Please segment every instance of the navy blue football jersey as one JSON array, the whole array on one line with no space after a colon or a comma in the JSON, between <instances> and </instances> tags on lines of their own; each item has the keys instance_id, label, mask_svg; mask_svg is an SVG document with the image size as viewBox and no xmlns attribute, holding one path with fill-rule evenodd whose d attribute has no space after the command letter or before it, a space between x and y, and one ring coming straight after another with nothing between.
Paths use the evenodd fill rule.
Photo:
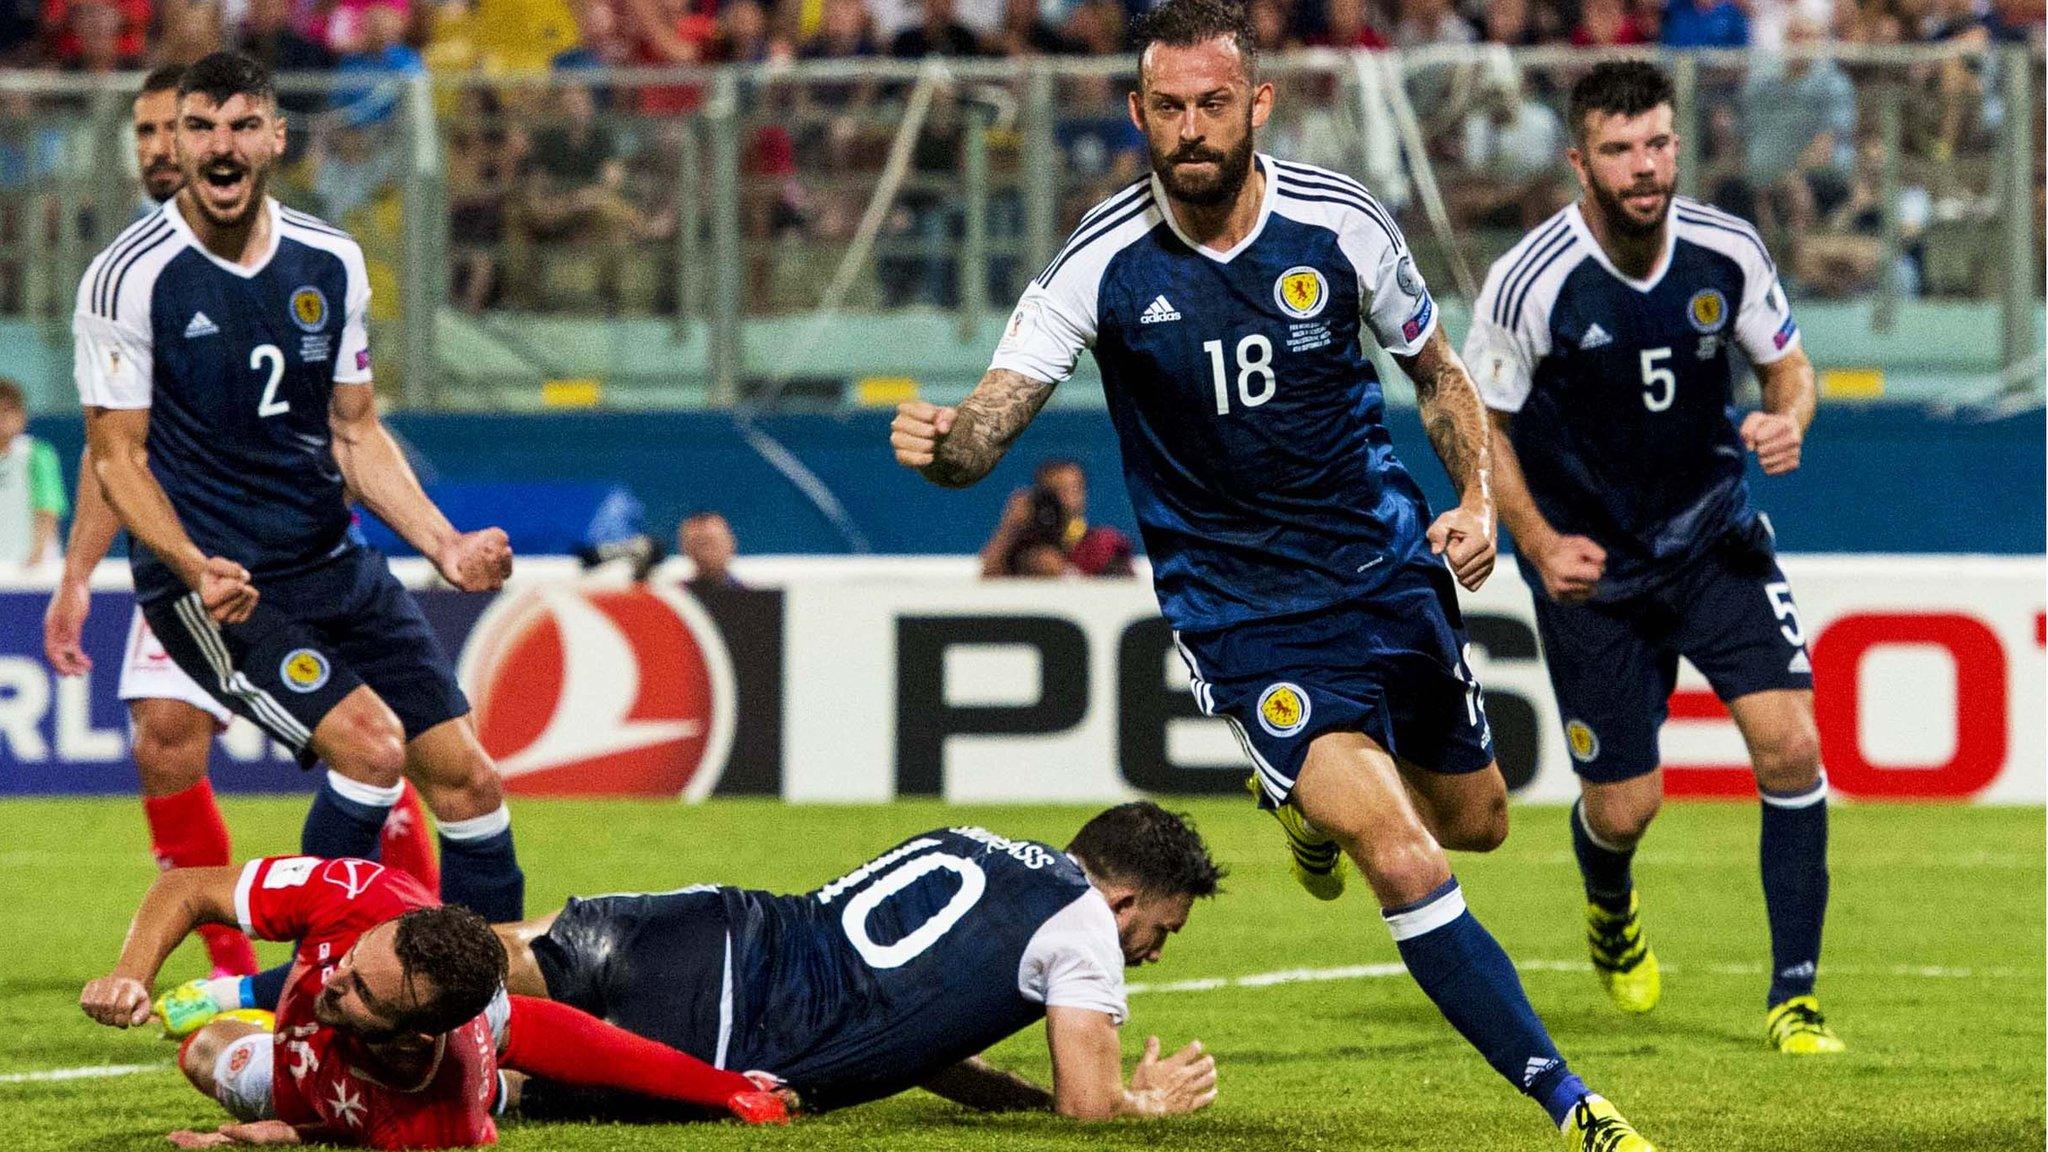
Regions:
<instances>
[{"instance_id":1,"label":"navy blue football jersey","mask_svg":"<svg viewBox=\"0 0 2048 1152\"><path fill-rule=\"evenodd\" d=\"M723 888L732 948L732 1031L724 1067L773 1071L821 1109L848 1106L904 1090L1042 1018L1048 1004L1100 1010L1120 1024L1125 1014L1121 954L1114 914L1071 857L1046 844L1007 839L979 828L961 827L918 835L821 889L799 896Z\"/></svg>"},{"instance_id":2,"label":"navy blue football jersey","mask_svg":"<svg viewBox=\"0 0 2048 1152\"><path fill-rule=\"evenodd\" d=\"M1607 565L1594 599L1626 599L1730 531L1753 520L1733 402L1734 345L1757 365L1780 359L1796 346L1800 336L1764 243L1747 223L1697 202L1677 197L1668 218L1666 255L1649 281L1631 280L1615 268L1590 232L1577 204L1566 207L1494 264L1477 302L1464 356L1489 407L1514 414L1511 439L1538 509L1559 532L1590 537L1607 551Z\"/></svg>"},{"instance_id":3,"label":"navy blue football jersey","mask_svg":"<svg viewBox=\"0 0 2048 1152\"><path fill-rule=\"evenodd\" d=\"M173 199L133 224L93 261L80 284L74 322L76 379L84 405L112 409L150 408L149 463L187 534L209 556L223 556L248 567L257 582L303 570L351 547L343 481L330 444L329 404L334 384L366 383L372 378L365 325L370 292L362 250L346 233L268 200L273 248L254 269L228 264L202 247ZM136 589L143 602L157 602L187 591L171 571L139 546L132 556Z\"/></svg>"},{"instance_id":4,"label":"navy blue football jersey","mask_svg":"<svg viewBox=\"0 0 2048 1152\"><path fill-rule=\"evenodd\" d=\"M1180 631L1208 631L1250 620L1297 613L1367 595L1425 544L1428 510L1419 489L1396 458L1383 418L1383 388L1360 340L1368 329L1387 350L1407 355L1419 349L1438 323L1435 306L1390 214L1349 177L1260 155L1266 193L1253 231L1229 253L1203 248L1181 234L1155 177L1134 184L1092 209L1062 252L1026 290L991 364L1048 383L1066 379L1083 348L1092 349L1102 375L1133 508L1145 539L1163 614Z\"/></svg>"}]
</instances>

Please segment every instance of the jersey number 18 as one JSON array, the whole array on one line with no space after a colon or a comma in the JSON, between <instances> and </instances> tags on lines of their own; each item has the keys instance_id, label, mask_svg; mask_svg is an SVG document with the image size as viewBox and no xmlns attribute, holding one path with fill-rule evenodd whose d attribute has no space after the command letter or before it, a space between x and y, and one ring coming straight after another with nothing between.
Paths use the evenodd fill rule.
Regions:
<instances>
[{"instance_id":1,"label":"jersey number 18","mask_svg":"<svg viewBox=\"0 0 2048 1152\"><path fill-rule=\"evenodd\" d=\"M1255 333L1244 337L1236 347L1236 389L1239 402L1245 408L1257 407L1271 400L1278 388L1272 365L1272 344L1267 336ZM1227 415L1230 410L1230 397L1226 379L1226 367L1223 340L1210 340L1202 344L1212 366L1212 379L1217 415Z\"/></svg>"}]
</instances>

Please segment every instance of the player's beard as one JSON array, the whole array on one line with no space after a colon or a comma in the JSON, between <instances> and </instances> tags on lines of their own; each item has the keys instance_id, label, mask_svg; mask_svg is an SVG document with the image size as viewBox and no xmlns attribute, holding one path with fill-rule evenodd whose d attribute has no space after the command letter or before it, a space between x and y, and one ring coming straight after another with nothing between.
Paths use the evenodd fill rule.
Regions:
<instances>
[{"instance_id":1,"label":"player's beard","mask_svg":"<svg viewBox=\"0 0 2048 1152\"><path fill-rule=\"evenodd\" d=\"M164 203L175 197L185 184L184 172L175 163L160 161L150 166L143 176L144 188L150 199L157 203Z\"/></svg>"},{"instance_id":2,"label":"player's beard","mask_svg":"<svg viewBox=\"0 0 2048 1152\"><path fill-rule=\"evenodd\" d=\"M256 209L263 203L267 190L268 162L231 160L224 164L220 161L211 161L201 166L196 172L188 173L186 183L192 194L192 199L207 223L216 228L227 230L237 229L249 225ZM209 195L208 173L227 166L228 163L238 167L244 175L244 196L239 208L228 215L218 211Z\"/></svg>"},{"instance_id":3,"label":"player's beard","mask_svg":"<svg viewBox=\"0 0 2048 1152\"><path fill-rule=\"evenodd\" d=\"M1642 239L1656 235L1663 226L1671 209L1675 187L1670 184L1658 184L1653 181L1638 182L1618 191L1611 191L1595 180L1590 182L1593 197L1612 232L1635 239ZM1626 197L1655 192L1662 200L1652 219L1645 221L1630 210L1624 202Z\"/></svg>"},{"instance_id":4,"label":"player's beard","mask_svg":"<svg viewBox=\"0 0 2048 1152\"><path fill-rule=\"evenodd\" d=\"M1225 153L1201 146L1176 149L1165 154L1148 142L1152 168L1169 196L1182 204L1199 208L1214 207L1232 202L1243 188L1251 173L1253 150L1253 133L1248 115L1244 134L1238 144ZM1183 161L1209 161L1217 163L1216 175L1206 180L1191 180L1182 174L1178 166Z\"/></svg>"}]
</instances>

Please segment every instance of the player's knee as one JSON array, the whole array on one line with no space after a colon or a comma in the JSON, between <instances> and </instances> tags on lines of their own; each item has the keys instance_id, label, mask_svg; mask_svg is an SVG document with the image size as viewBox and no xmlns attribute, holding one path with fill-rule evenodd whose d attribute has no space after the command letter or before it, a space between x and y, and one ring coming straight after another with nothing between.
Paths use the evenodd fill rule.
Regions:
<instances>
[{"instance_id":1,"label":"player's knee","mask_svg":"<svg viewBox=\"0 0 2048 1152\"><path fill-rule=\"evenodd\" d=\"M1504 792L1471 806L1444 830L1444 847L1453 850L1484 853L1497 849L1504 843L1509 833L1510 823L1506 797Z\"/></svg>"},{"instance_id":2,"label":"player's knee","mask_svg":"<svg viewBox=\"0 0 2048 1152\"><path fill-rule=\"evenodd\" d=\"M1610 798L1598 803L1589 795L1581 810L1588 830L1600 844L1617 849L1631 849L1642 839L1661 808L1661 794L1650 792L1638 797Z\"/></svg>"},{"instance_id":3,"label":"player's knee","mask_svg":"<svg viewBox=\"0 0 2048 1152\"><path fill-rule=\"evenodd\" d=\"M204 1026L185 1040L179 1048L177 1062L180 1070L196 1090L210 1097L215 1095L214 1071L222 1051L241 1032L221 1026L221 1021Z\"/></svg>"},{"instance_id":4,"label":"player's knee","mask_svg":"<svg viewBox=\"0 0 2048 1152\"><path fill-rule=\"evenodd\" d=\"M1810 789L1818 783L1820 774L1820 747L1817 733L1811 725L1801 725L1757 747L1754 759L1755 770L1760 785L1771 792L1792 792Z\"/></svg>"},{"instance_id":5,"label":"player's knee","mask_svg":"<svg viewBox=\"0 0 2048 1152\"><path fill-rule=\"evenodd\" d=\"M415 775L420 784L423 798L436 817L444 821L469 819L493 812L505 802L500 779L489 758L476 749L468 749L461 754L430 765L421 765Z\"/></svg>"},{"instance_id":6,"label":"player's knee","mask_svg":"<svg viewBox=\"0 0 2048 1152\"><path fill-rule=\"evenodd\" d=\"M144 794L150 796L165 796L184 791L196 785L206 776L208 738L202 734L196 741L183 733L163 733L148 729L137 729L133 746L133 754Z\"/></svg>"},{"instance_id":7,"label":"player's knee","mask_svg":"<svg viewBox=\"0 0 2048 1152\"><path fill-rule=\"evenodd\" d=\"M403 775L406 759L403 731L397 719L385 707L351 709L347 715L333 716L322 722L323 754L332 766L344 776L381 787L388 787L397 783Z\"/></svg>"},{"instance_id":8,"label":"player's knee","mask_svg":"<svg viewBox=\"0 0 2048 1152\"><path fill-rule=\"evenodd\" d=\"M1417 827L1414 835L1384 836L1370 844L1352 847L1351 854L1375 891L1385 897L1405 902L1426 895L1438 885L1448 870L1442 849L1426 831Z\"/></svg>"}]
</instances>

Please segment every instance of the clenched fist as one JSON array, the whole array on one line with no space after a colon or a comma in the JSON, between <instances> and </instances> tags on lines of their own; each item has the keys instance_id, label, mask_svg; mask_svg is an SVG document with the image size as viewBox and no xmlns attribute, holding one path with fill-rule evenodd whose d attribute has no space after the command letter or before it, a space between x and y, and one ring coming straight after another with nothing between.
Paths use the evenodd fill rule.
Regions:
<instances>
[{"instance_id":1,"label":"clenched fist","mask_svg":"<svg viewBox=\"0 0 2048 1152\"><path fill-rule=\"evenodd\" d=\"M897 414L891 425L891 441L897 462L906 467L920 470L934 462L939 443L952 429L957 416L957 408L944 407L921 401L909 401L898 405Z\"/></svg>"},{"instance_id":2,"label":"clenched fist","mask_svg":"<svg viewBox=\"0 0 2048 1152\"><path fill-rule=\"evenodd\" d=\"M80 996L80 1005L85 1014L98 1023L112 1027L127 1028L140 1026L149 1020L151 1013L150 989L140 981L129 977L111 975L93 980L85 987Z\"/></svg>"}]
</instances>

